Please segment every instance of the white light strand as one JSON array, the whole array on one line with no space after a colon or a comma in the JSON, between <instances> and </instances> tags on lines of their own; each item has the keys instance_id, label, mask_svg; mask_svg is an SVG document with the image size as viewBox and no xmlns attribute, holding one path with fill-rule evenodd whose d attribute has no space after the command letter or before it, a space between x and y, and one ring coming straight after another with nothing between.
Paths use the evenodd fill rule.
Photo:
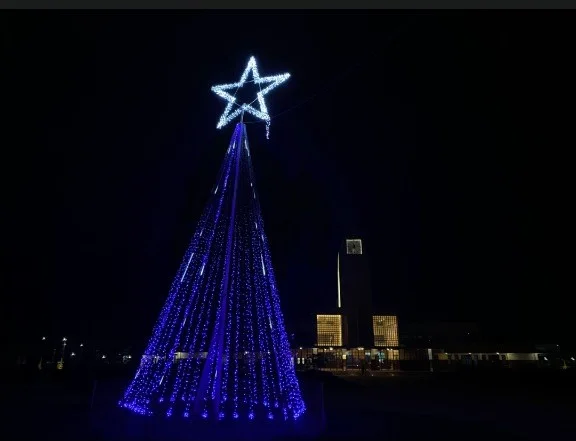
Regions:
<instances>
[{"instance_id":1,"label":"white light strand","mask_svg":"<svg viewBox=\"0 0 576 441\"><path fill-rule=\"evenodd\" d=\"M188 269L190 263L194 255L194 253L192 253L189 259L184 272L181 278L180 282L182 282L183 281Z\"/></svg>"},{"instance_id":2,"label":"white light strand","mask_svg":"<svg viewBox=\"0 0 576 441\"><path fill-rule=\"evenodd\" d=\"M262 120L266 123L266 136L269 137L270 119L264 96L279 85L283 83L290 78L290 74L288 73L264 77L260 77L257 66L256 59L251 57L239 81L235 83L214 86L210 89L219 96L227 101L225 109L218 122L217 126L218 130L226 125L244 112L246 112ZM227 90L236 89L235 93L247 82L251 71L254 84L260 85L266 85L266 87L260 89L255 100L251 103L237 103L234 95L230 94ZM258 101L259 110L251 105L254 101ZM236 104L237 108L233 109Z\"/></svg>"}]
</instances>

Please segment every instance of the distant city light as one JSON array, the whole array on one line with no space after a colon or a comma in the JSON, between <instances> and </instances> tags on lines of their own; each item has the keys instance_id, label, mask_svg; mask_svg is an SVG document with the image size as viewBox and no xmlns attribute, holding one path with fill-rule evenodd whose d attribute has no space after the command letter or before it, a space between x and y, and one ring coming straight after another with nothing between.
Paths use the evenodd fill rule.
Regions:
<instances>
[{"instance_id":1,"label":"distant city light","mask_svg":"<svg viewBox=\"0 0 576 441\"><path fill-rule=\"evenodd\" d=\"M42 341L45 341L46 339L46 338L44 335L42 338Z\"/></svg>"},{"instance_id":2,"label":"distant city light","mask_svg":"<svg viewBox=\"0 0 576 441\"><path fill-rule=\"evenodd\" d=\"M61 340L64 342L68 341L67 340L67 338L65 337Z\"/></svg>"},{"instance_id":3,"label":"distant city light","mask_svg":"<svg viewBox=\"0 0 576 441\"><path fill-rule=\"evenodd\" d=\"M106 355L102 355L102 359L106 359L107 358Z\"/></svg>"},{"instance_id":4,"label":"distant city light","mask_svg":"<svg viewBox=\"0 0 576 441\"><path fill-rule=\"evenodd\" d=\"M75 352L71 352L70 356L71 354L71 358L72 357L76 356Z\"/></svg>"},{"instance_id":5,"label":"distant city light","mask_svg":"<svg viewBox=\"0 0 576 441\"><path fill-rule=\"evenodd\" d=\"M81 344L78 346L83 347L84 346L83 343L79 343Z\"/></svg>"}]
</instances>

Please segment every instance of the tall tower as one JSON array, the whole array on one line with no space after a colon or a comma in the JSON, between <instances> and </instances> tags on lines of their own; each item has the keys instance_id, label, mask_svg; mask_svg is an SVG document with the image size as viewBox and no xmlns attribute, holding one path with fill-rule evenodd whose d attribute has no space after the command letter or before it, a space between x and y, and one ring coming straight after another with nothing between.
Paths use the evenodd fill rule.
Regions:
<instances>
[{"instance_id":1,"label":"tall tower","mask_svg":"<svg viewBox=\"0 0 576 441\"><path fill-rule=\"evenodd\" d=\"M337 268L338 286L338 307L346 318L347 324L348 346L353 347L371 346L373 342L371 277L368 258L364 253L362 240L358 238L350 238L345 240L338 254Z\"/></svg>"}]
</instances>

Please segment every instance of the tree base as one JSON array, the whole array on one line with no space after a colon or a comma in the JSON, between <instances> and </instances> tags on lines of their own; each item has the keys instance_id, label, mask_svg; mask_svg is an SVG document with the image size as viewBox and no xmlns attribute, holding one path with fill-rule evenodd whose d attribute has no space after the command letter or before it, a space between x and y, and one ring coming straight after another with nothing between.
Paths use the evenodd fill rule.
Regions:
<instances>
[{"instance_id":1,"label":"tree base","mask_svg":"<svg viewBox=\"0 0 576 441\"><path fill-rule=\"evenodd\" d=\"M302 417L295 421L259 419L249 420L232 419L216 420L206 419L193 414L189 418L177 417L145 416L137 414L127 409L117 408L106 412L99 412L92 415L93 426L100 439L119 441L123 440L154 441L193 441L208 440L212 441L223 440L253 441L303 439L317 437L323 430L323 419L305 413Z\"/></svg>"}]
</instances>

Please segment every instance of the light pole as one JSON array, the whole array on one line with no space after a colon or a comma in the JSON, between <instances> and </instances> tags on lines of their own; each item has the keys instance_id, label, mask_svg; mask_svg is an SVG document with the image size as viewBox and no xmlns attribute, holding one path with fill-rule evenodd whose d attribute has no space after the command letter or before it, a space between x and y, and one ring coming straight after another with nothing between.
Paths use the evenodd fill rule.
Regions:
<instances>
[{"instance_id":1,"label":"light pole","mask_svg":"<svg viewBox=\"0 0 576 441\"><path fill-rule=\"evenodd\" d=\"M43 366L43 355L45 354L46 348L46 337L44 336L43 335L41 339L43 343L41 349L41 354L40 359L38 365L38 369L41 370Z\"/></svg>"},{"instance_id":2,"label":"light pole","mask_svg":"<svg viewBox=\"0 0 576 441\"><path fill-rule=\"evenodd\" d=\"M67 343L67 338L65 337L63 337L62 342L62 348L61 361L60 361L63 368L65 353L65 351Z\"/></svg>"}]
</instances>

